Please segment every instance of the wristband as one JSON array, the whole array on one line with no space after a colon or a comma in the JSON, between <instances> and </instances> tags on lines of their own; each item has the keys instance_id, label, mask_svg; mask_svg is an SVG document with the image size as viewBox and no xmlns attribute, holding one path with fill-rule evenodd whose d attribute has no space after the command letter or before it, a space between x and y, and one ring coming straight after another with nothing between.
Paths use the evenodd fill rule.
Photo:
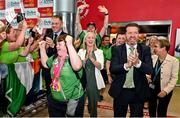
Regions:
<instances>
[{"instance_id":1,"label":"wristband","mask_svg":"<svg viewBox=\"0 0 180 118\"><path fill-rule=\"evenodd\" d=\"M103 14L106 15L108 15L108 13Z\"/></svg>"}]
</instances>

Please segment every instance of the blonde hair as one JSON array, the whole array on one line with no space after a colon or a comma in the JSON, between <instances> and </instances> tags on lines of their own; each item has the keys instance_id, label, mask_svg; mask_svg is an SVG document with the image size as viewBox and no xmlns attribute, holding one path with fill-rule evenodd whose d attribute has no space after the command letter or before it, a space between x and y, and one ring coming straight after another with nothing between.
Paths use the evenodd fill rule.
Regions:
<instances>
[{"instance_id":1,"label":"blonde hair","mask_svg":"<svg viewBox=\"0 0 180 118\"><path fill-rule=\"evenodd\" d=\"M83 50L86 50L87 49L87 45L86 45L85 41L88 35L91 33L94 35L95 41L94 45L94 49L97 49L96 42L96 37L95 33L91 32L86 32L86 33L83 39Z\"/></svg>"}]
</instances>

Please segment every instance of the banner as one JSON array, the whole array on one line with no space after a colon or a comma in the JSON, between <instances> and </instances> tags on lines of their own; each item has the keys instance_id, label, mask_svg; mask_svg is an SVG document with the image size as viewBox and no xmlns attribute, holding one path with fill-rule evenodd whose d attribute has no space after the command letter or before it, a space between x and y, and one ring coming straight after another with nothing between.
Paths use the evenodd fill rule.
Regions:
<instances>
[{"instance_id":1,"label":"banner","mask_svg":"<svg viewBox=\"0 0 180 118\"><path fill-rule=\"evenodd\" d=\"M5 13L6 10L10 8L14 8L16 14L23 11L24 12L25 12L26 21L30 22L32 24L28 24L29 29L30 28L35 27L33 26L37 23L33 23L38 20L34 20L36 19L40 16L40 18L44 18L42 24L44 24L46 25L42 27L45 28L50 28L51 26L51 20L48 19L51 18L53 14L53 0L0 0L0 20L2 21L6 21L10 22L11 20L11 25L15 28L19 27L18 26L18 24L16 20L16 16L13 21L12 18L8 16L8 18L5 17L7 17ZM36 14L39 12L40 14L41 15ZM9 11L8 13L10 13Z\"/></svg>"},{"instance_id":2,"label":"banner","mask_svg":"<svg viewBox=\"0 0 180 118\"><path fill-rule=\"evenodd\" d=\"M34 73L30 63L28 62L21 62L23 63L8 64L8 76L6 80L6 95L5 95L9 102L7 109L8 114L12 116L15 116L17 114L24 103L26 96L26 95L30 90L31 89L34 76Z\"/></svg>"}]
</instances>

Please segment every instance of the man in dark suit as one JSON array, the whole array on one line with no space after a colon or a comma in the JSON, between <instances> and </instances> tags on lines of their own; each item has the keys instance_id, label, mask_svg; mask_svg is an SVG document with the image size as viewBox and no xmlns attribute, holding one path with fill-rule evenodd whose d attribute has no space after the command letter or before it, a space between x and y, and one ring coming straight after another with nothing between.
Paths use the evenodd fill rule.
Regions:
<instances>
[{"instance_id":1,"label":"man in dark suit","mask_svg":"<svg viewBox=\"0 0 180 118\"><path fill-rule=\"evenodd\" d=\"M136 43L138 42L139 28L138 24L134 23L131 23L126 25L126 36L127 40L125 44L114 47L112 51L112 57L111 61L110 70L111 74L113 74L113 81L109 91L110 97L111 95L114 99L113 103L114 111L114 116L117 117L126 117L128 106L129 104L130 112L130 116L133 117L143 117L143 110L144 100L148 98L149 92L148 82L146 78L146 74L151 74L153 70L151 57L150 48L145 45L141 43L142 44Z\"/></svg>"},{"instance_id":2,"label":"man in dark suit","mask_svg":"<svg viewBox=\"0 0 180 118\"><path fill-rule=\"evenodd\" d=\"M63 24L62 17L57 15L56 15L52 17L52 24L51 29L47 29L45 34L44 39L46 42L47 43L46 50L48 57L50 57L55 54L56 54L57 51L56 50L55 44L56 38L60 35L66 34L63 30ZM43 68L42 70L42 74L45 78L46 87L47 91L47 96L50 92L50 87L51 81L50 70L48 69Z\"/></svg>"}]
</instances>

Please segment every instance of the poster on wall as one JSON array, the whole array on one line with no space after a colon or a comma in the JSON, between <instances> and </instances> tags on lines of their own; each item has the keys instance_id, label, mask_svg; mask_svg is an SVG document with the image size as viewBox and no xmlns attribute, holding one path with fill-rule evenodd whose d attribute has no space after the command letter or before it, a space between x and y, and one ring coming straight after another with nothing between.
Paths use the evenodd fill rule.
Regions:
<instances>
[{"instance_id":1,"label":"poster on wall","mask_svg":"<svg viewBox=\"0 0 180 118\"><path fill-rule=\"evenodd\" d=\"M180 28L178 28L176 32L176 39L175 52L175 56L180 58Z\"/></svg>"},{"instance_id":2,"label":"poster on wall","mask_svg":"<svg viewBox=\"0 0 180 118\"><path fill-rule=\"evenodd\" d=\"M42 22L40 23L41 27L46 28L50 28L51 26L51 18L53 14L53 0L0 0L0 20L4 22L4 23L8 21L5 18L5 9L12 8L14 8L16 14L20 12L22 12L21 7L22 5L23 11L25 14L26 20L28 23L28 27L30 28L34 27L37 22L37 18L40 16ZM19 27L17 22L16 17L11 21L11 25L15 28Z\"/></svg>"},{"instance_id":3,"label":"poster on wall","mask_svg":"<svg viewBox=\"0 0 180 118\"><path fill-rule=\"evenodd\" d=\"M178 28L176 32L176 39L175 50L175 54L176 58L180 61L180 28ZM179 68L179 72L177 85L180 86L180 70Z\"/></svg>"}]
</instances>

